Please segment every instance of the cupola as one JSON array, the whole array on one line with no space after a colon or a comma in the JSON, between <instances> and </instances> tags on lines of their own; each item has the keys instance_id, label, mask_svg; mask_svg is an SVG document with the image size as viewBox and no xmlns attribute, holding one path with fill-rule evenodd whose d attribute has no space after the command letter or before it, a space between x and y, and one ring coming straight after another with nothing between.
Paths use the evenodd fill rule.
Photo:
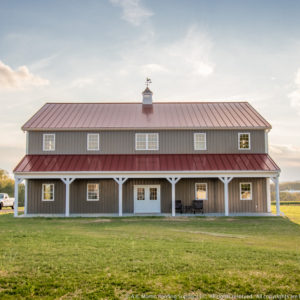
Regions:
<instances>
[{"instance_id":1,"label":"cupola","mask_svg":"<svg viewBox=\"0 0 300 300\"><path fill-rule=\"evenodd\" d=\"M149 88L149 84L152 83L150 78L146 78L146 89L144 90L142 94L143 96L143 105L152 105L152 97L153 93L152 92Z\"/></svg>"}]
</instances>

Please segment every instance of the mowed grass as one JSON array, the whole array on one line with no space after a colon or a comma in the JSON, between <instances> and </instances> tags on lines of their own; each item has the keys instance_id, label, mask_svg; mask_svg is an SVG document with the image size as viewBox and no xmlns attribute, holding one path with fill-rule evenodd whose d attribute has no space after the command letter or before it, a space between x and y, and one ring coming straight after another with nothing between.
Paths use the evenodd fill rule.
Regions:
<instances>
[{"instance_id":1,"label":"mowed grass","mask_svg":"<svg viewBox=\"0 0 300 300\"><path fill-rule=\"evenodd\" d=\"M126 299L135 296L135 298L158 295L163 296L197 295L204 294L209 298L211 294L240 295L279 295L300 295L300 206L287 206L294 216L293 221L286 217L194 218L92 218L50 219L52 218L14 219L11 214L0 215L1 240L0 245L0 298L7 299L27 298L32 299Z\"/></svg>"}]
</instances>

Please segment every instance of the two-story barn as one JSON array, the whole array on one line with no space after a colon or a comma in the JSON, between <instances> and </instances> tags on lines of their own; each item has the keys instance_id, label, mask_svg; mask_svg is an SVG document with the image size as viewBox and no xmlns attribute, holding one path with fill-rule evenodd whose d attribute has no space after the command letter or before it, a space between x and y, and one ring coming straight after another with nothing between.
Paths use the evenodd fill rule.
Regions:
<instances>
[{"instance_id":1,"label":"two-story barn","mask_svg":"<svg viewBox=\"0 0 300 300\"><path fill-rule=\"evenodd\" d=\"M25 215L87 216L149 214L174 216L180 213L192 213L203 207L204 213L220 215L265 215L270 213L270 179L274 180L276 187L277 212L279 216L279 190L278 179L280 170L268 154L268 136L271 126L248 102L152 102L152 92L147 88L143 93L143 103L46 103L22 128L27 134L26 154L14 171L16 182L16 191L20 182L25 180ZM15 217L18 213L18 193L16 192Z\"/></svg>"}]
</instances>

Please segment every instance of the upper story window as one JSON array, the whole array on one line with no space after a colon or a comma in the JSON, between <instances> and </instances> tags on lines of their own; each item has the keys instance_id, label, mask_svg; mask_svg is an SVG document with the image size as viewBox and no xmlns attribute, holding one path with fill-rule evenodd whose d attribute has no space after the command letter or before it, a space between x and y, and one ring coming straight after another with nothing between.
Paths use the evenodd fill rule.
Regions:
<instances>
[{"instance_id":1,"label":"upper story window","mask_svg":"<svg viewBox=\"0 0 300 300\"><path fill-rule=\"evenodd\" d=\"M43 151L55 151L55 134L43 134Z\"/></svg>"},{"instance_id":2,"label":"upper story window","mask_svg":"<svg viewBox=\"0 0 300 300\"><path fill-rule=\"evenodd\" d=\"M99 150L99 134L91 133L87 135L87 150L90 151L95 151Z\"/></svg>"},{"instance_id":3,"label":"upper story window","mask_svg":"<svg viewBox=\"0 0 300 300\"><path fill-rule=\"evenodd\" d=\"M238 142L239 150L250 150L251 148L250 133L239 133L238 136Z\"/></svg>"},{"instance_id":4,"label":"upper story window","mask_svg":"<svg viewBox=\"0 0 300 300\"><path fill-rule=\"evenodd\" d=\"M138 150L158 150L159 148L159 134L157 133L136 133L135 138L135 149Z\"/></svg>"},{"instance_id":5,"label":"upper story window","mask_svg":"<svg viewBox=\"0 0 300 300\"><path fill-rule=\"evenodd\" d=\"M206 133L194 133L194 150L204 150L208 149L206 147Z\"/></svg>"},{"instance_id":6,"label":"upper story window","mask_svg":"<svg viewBox=\"0 0 300 300\"><path fill-rule=\"evenodd\" d=\"M252 183L240 183L240 200L252 200Z\"/></svg>"},{"instance_id":7,"label":"upper story window","mask_svg":"<svg viewBox=\"0 0 300 300\"><path fill-rule=\"evenodd\" d=\"M194 199L199 200L206 200L208 199L207 194L207 183L196 183L195 186L195 190L196 198Z\"/></svg>"},{"instance_id":8,"label":"upper story window","mask_svg":"<svg viewBox=\"0 0 300 300\"><path fill-rule=\"evenodd\" d=\"M54 201L54 184L42 184L42 201Z\"/></svg>"},{"instance_id":9,"label":"upper story window","mask_svg":"<svg viewBox=\"0 0 300 300\"><path fill-rule=\"evenodd\" d=\"M92 183L88 183L90 184L87 184L87 201L98 201L99 199L99 184Z\"/></svg>"}]
</instances>

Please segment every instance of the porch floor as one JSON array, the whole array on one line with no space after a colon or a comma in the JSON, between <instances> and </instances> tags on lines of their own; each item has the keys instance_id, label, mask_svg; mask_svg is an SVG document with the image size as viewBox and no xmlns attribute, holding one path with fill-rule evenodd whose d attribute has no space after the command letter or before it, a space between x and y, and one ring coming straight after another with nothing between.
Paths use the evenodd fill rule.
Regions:
<instances>
[{"instance_id":1,"label":"porch floor","mask_svg":"<svg viewBox=\"0 0 300 300\"><path fill-rule=\"evenodd\" d=\"M124 213L122 217L172 217L171 213L142 213L137 214L131 213ZM227 217L238 217L242 216L247 217L272 217L276 216L275 214L271 213L232 213ZM175 215L176 218L181 217L202 217L200 216L207 217L225 217L225 213L213 213L195 214L191 213L187 214L179 214L181 213ZM117 214L103 214L99 213L101 214L70 214L70 217L119 217L119 215ZM25 215L23 214L18 216L19 217L29 218L34 217L65 217L65 215L63 214L29 214Z\"/></svg>"}]
</instances>

